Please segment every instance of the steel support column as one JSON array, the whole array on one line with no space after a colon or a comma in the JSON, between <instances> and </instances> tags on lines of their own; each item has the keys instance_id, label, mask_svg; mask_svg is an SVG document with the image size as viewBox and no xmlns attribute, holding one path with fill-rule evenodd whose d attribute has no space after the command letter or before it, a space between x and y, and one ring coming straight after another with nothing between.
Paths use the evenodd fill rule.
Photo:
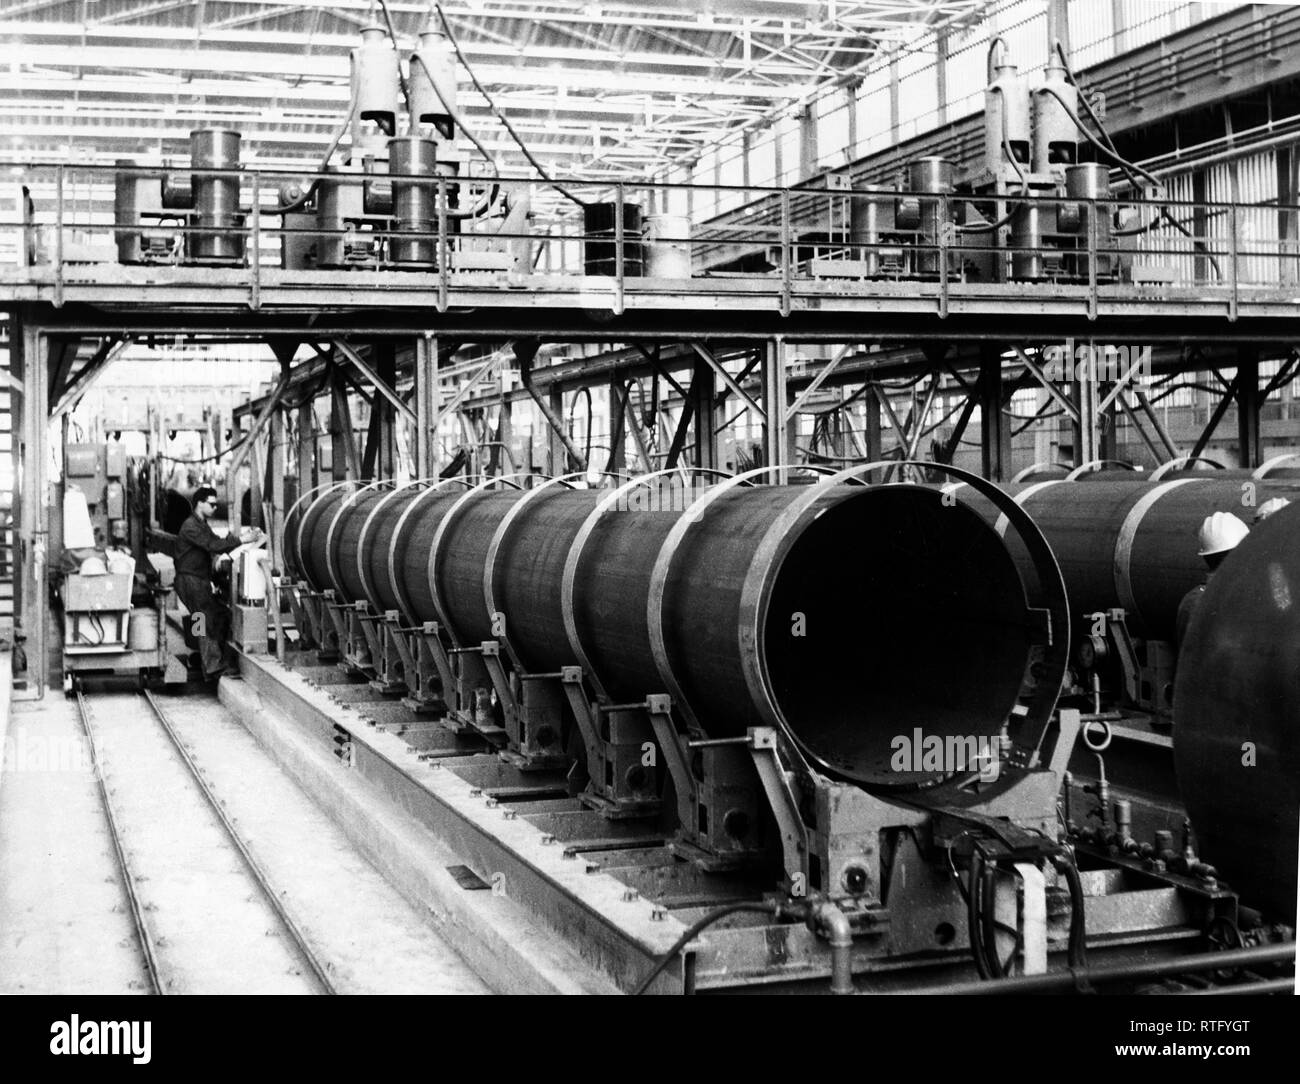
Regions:
<instances>
[{"instance_id":1,"label":"steel support column","mask_svg":"<svg viewBox=\"0 0 1300 1084\"><path fill-rule=\"evenodd\" d=\"M372 410L378 418L375 472L374 477L381 479L393 479L396 466L396 407L386 398L377 393ZM393 339L375 339L372 344L372 359L377 377L396 393L396 344Z\"/></svg>"},{"instance_id":2,"label":"steel support column","mask_svg":"<svg viewBox=\"0 0 1300 1084\"><path fill-rule=\"evenodd\" d=\"M285 472L285 419L282 411L277 407L269 421L269 435L267 457L268 491L270 518L266 525L269 536L268 550L273 568L280 568L280 540L283 529L286 508L284 480Z\"/></svg>"},{"instance_id":3,"label":"steel support column","mask_svg":"<svg viewBox=\"0 0 1300 1084\"><path fill-rule=\"evenodd\" d=\"M630 396L630 385L620 378L616 377L609 380L608 393L610 428L610 447L605 469L611 472L622 472L626 465L625 443L627 412L627 403Z\"/></svg>"},{"instance_id":4,"label":"steel support column","mask_svg":"<svg viewBox=\"0 0 1300 1084\"><path fill-rule=\"evenodd\" d=\"M1004 393L1000 350L995 346L982 346L980 352L979 394L981 417L981 472L986 479L999 482L1007 481L1011 472L1011 438L1010 419L1003 413Z\"/></svg>"},{"instance_id":5,"label":"steel support column","mask_svg":"<svg viewBox=\"0 0 1300 1084\"><path fill-rule=\"evenodd\" d=\"M1262 400L1259 375L1259 350L1252 346L1241 346L1238 351L1238 373L1236 390L1239 467L1254 469L1262 463L1262 450L1260 424L1260 408Z\"/></svg>"},{"instance_id":6,"label":"steel support column","mask_svg":"<svg viewBox=\"0 0 1300 1084\"><path fill-rule=\"evenodd\" d=\"M1073 380L1071 384L1071 394L1078 411L1077 417L1072 420L1074 443L1073 466L1079 466L1105 457L1101 441L1102 417L1099 405L1100 397L1098 383L1094 377L1091 359L1082 378ZM1093 357L1091 340L1088 357Z\"/></svg>"},{"instance_id":7,"label":"steel support column","mask_svg":"<svg viewBox=\"0 0 1300 1084\"><path fill-rule=\"evenodd\" d=\"M715 431L716 382L714 370L704 361L697 359L690 391L693 401L694 465L701 468L715 468L719 465L718 440Z\"/></svg>"},{"instance_id":8,"label":"steel support column","mask_svg":"<svg viewBox=\"0 0 1300 1084\"><path fill-rule=\"evenodd\" d=\"M297 471L298 485L297 496L301 496L316 485L316 423L314 405L314 400L307 398L300 403L297 410Z\"/></svg>"},{"instance_id":9,"label":"steel support column","mask_svg":"<svg viewBox=\"0 0 1300 1084\"><path fill-rule=\"evenodd\" d=\"M794 439L796 421L792 418L786 421L789 405L787 386L786 345L783 338L777 337L767 342L762 368L762 399L765 416L764 434L765 460L767 466L782 466L794 464L795 459Z\"/></svg>"},{"instance_id":10,"label":"steel support column","mask_svg":"<svg viewBox=\"0 0 1300 1084\"><path fill-rule=\"evenodd\" d=\"M432 477L437 471L437 444L434 422L438 413L438 375L439 361L437 336L427 334L417 338L415 344L414 395L416 410L415 439L415 476L423 478Z\"/></svg>"},{"instance_id":11,"label":"steel support column","mask_svg":"<svg viewBox=\"0 0 1300 1084\"><path fill-rule=\"evenodd\" d=\"M331 471L334 481L340 481L358 478L359 470L345 375L341 367L336 366L331 373L331 446L332 452Z\"/></svg>"},{"instance_id":12,"label":"steel support column","mask_svg":"<svg viewBox=\"0 0 1300 1084\"><path fill-rule=\"evenodd\" d=\"M18 529L17 573L15 577L16 611L20 616L26 656L28 689L37 697L43 696L47 685L49 661L48 641L50 637L47 564L49 549L50 486L48 474L49 340L41 330L27 322L20 311L12 318L10 338L11 370L21 384L21 395L17 404L15 431L15 498Z\"/></svg>"}]
</instances>

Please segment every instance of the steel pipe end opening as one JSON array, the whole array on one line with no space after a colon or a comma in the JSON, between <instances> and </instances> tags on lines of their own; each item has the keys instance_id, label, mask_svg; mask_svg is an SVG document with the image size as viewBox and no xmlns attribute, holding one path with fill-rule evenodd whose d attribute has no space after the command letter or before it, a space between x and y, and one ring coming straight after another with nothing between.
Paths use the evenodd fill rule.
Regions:
<instances>
[{"instance_id":1,"label":"steel pipe end opening","mask_svg":"<svg viewBox=\"0 0 1300 1084\"><path fill-rule=\"evenodd\" d=\"M845 488L812 504L773 546L763 569L756 618L755 676L790 736L814 763L833 774L875 789L917 788L984 767L991 743L1016 704L1033 658L1030 615L1020 574L1004 542L975 510L917 486Z\"/></svg>"}]
</instances>

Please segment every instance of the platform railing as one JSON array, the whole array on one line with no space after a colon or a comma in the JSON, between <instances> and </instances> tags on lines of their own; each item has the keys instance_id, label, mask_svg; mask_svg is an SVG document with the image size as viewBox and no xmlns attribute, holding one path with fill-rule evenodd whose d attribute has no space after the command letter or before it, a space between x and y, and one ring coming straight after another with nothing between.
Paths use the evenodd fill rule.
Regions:
<instances>
[{"instance_id":1,"label":"platform railing","mask_svg":"<svg viewBox=\"0 0 1300 1084\"><path fill-rule=\"evenodd\" d=\"M239 179L241 206L225 223L200 225L195 210L154 207L118 222L112 192L119 179L162 177L175 169L57 164L28 166L20 182L32 197L30 212L0 219L0 236L8 240L0 283L50 282L54 305L62 305L70 285L94 284L122 259L176 272L176 281L203 280L242 289L251 308L259 308L268 284L288 289L343 277L349 285L391 284L395 273L432 277L438 311L447 311L456 290L546 282L549 289L569 289L618 314L644 294L706 291L770 295L783 314L791 312L796 295L831 281L850 294L888 293L904 282L935 298L942 317L953 298L1000 286L1016 296L1040 286L1083 290L1091 316L1104 296L1187 296L1223 300L1234 319L1243 300L1300 281L1300 241L1286 236L1300 206L1067 196L1027 192L967 193L594 182L331 173L330 182L343 187L393 183L422 187L433 198L428 219L406 229L389 213L364 213L296 226L285 225L277 194L285 179L302 181L302 173L263 169L190 171L195 177ZM730 193L754 201L755 212L681 234L690 206ZM678 231L646 237L628 217L632 208L664 216ZM542 210L527 229L504 230L506 208L524 199ZM303 238L315 246L316 265L284 266ZM587 207L605 203L611 228L588 228ZM675 246L680 257L664 278L658 246ZM220 238L216 256L198 257L203 238ZM1042 225L1036 235L1020 229L1019 219L1035 214ZM880 212L881 228L865 229L867 203ZM478 200L489 208L480 221L461 217ZM427 259L398 258L402 251L427 253ZM911 219L895 221L906 205Z\"/></svg>"}]
</instances>

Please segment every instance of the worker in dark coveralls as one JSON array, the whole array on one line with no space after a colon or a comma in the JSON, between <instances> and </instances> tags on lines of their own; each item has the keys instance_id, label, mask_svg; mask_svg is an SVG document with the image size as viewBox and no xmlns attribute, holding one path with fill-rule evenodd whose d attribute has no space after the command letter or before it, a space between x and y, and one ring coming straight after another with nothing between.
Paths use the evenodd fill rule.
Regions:
<instances>
[{"instance_id":1,"label":"worker in dark coveralls","mask_svg":"<svg viewBox=\"0 0 1300 1084\"><path fill-rule=\"evenodd\" d=\"M194 492L192 512L179 529L175 555L175 586L177 594L189 612L185 626L198 642L205 679L215 680L223 673L234 668L234 661L226 642L230 629L230 612L225 603L216 597L212 586L213 559L235 549L243 543L257 541L262 533L248 528L239 535L218 536L206 523L217 508L216 490L205 485Z\"/></svg>"}]
</instances>

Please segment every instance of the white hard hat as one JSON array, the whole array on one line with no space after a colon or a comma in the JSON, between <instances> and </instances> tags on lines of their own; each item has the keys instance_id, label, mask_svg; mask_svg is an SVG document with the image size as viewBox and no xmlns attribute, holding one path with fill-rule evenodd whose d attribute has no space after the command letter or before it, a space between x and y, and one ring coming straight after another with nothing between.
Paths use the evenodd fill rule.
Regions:
<instances>
[{"instance_id":1,"label":"white hard hat","mask_svg":"<svg viewBox=\"0 0 1300 1084\"><path fill-rule=\"evenodd\" d=\"M97 556L91 556L82 561L79 567L79 574L86 576L107 575L107 569L104 560Z\"/></svg>"},{"instance_id":2,"label":"white hard hat","mask_svg":"<svg viewBox=\"0 0 1300 1084\"><path fill-rule=\"evenodd\" d=\"M1289 505L1291 503L1289 499L1281 497L1277 497L1269 500L1259 507L1256 512L1254 518L1256 523L1260 522Z\"/></svg>"},{"instance_id":3,"label":"white hard hat","mask_svg":"<svg viewBox=\"0 0 1300 1084\"><path fill-rule=\"evenodd\" d=\"M1200 550L1198 555L1203 557L1227 552L1236 547L1250 531L1243 521L1233 514L1225 512L1215 512L1204 520L1199 531Z\"/></svg>"}]
</instances>

